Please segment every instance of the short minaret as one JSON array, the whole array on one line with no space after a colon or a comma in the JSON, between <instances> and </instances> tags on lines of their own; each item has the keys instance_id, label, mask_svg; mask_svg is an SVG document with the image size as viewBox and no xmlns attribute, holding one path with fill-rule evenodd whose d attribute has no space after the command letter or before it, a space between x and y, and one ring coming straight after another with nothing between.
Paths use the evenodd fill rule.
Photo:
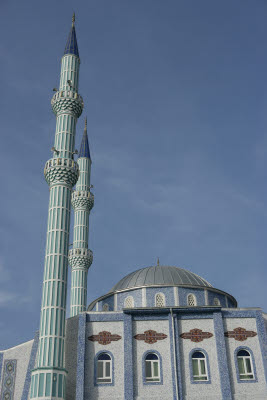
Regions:
<instances>
[{"instance_id":1,"label":"short minaret","mask_svg":"<svg viewBox=\"0 0 267 400\"><path fill-rule=\"evenodd\" d=\"M80 62L74 24L75 20L74 15L72 25L61 63L60 86L52 98L51 102L53 111L56 117L55 141L52 150L54 155L45 165L44 174L50 190L47 234L44 270L38 352L36 369L32 371L30 399L66 399L65 386L66 376L64 351L65 341L65 326L68 258L69 235L72 187L76 184L79 174L78 164L74 161L76 124L83 110L83 101L78 92L79 68Z\"/></svg>"},{"instance_id":2,"label":"short minaret","mask_svg":"<svg viewBox=\"0 0 267 400\"><path fill-rule=\"evenodd\" d=\"M90 190L91 160L87 132L87 120L86 118L84 132L79 153L78 162L80 173L76 186L76 190L72 194L71 204L74 210L74 221L73 248L69 252L69 264L72 268L71 275L71 287L70 310L70 316L72 317L86 310L87 296L87 273L93 259L93 255L92 251L88 249L89 225L89 215L94 203L94 196Z\"/></svg>"}]
</instances>

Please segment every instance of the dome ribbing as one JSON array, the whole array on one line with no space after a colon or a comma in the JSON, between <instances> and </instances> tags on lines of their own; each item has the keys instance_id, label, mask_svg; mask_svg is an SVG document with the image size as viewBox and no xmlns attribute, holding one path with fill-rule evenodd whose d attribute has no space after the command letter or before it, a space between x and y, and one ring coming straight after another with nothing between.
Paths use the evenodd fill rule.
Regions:
<instances>
[{"instance_id":1,"label":"dome ribbing","mask_svg":"<svg viewBox=\"0 0 267 400\"><path fill-rule=\"evenodd\" d=\"M162 266L153 266L140 269L131 273L125 277L120 280L109 292L114 292L118 291L137 287L150 286L193 286L208 287L212 287L212 285L204 279L194 273L179 267L171 266Z\"/></svg>"}]
</instances>

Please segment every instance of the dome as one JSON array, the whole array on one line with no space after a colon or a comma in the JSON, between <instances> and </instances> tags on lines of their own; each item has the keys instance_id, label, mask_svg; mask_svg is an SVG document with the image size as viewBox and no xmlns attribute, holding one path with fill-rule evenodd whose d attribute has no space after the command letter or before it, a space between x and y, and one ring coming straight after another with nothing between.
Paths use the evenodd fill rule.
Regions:
<instances>
[{"instance_id":1,"label":"dome","mask_svg":"<svg viewBox=\"0 0 267 400\"><path fill-rule=\"evenodd\" d=\"M208 282L196 274L182 268L177 267L173 266L163 266L159 265L157 266L153 266L140 269L131 273L125 277L120 280L109 292L114 292L128 289L137 287L152 286L190 286L209 287L213 286Z\"/></svg>"}]
</instances>

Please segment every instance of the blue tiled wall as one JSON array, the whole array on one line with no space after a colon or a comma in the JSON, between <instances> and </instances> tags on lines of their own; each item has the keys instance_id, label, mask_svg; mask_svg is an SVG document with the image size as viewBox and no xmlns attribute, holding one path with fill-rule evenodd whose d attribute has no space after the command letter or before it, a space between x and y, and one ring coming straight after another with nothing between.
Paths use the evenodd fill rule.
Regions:
<instances>
[{"instance_id":1,"label":"blue tiled wall","mask_svg":"<svg viewBox=\"0 0 267 400\"><path fill-rule=\"evenodd\" d=\"M142 307L142 289L138 289L134 290L120 293L117 294L117 308L118 310L122 310L124 307L124 301L126 297L131 296L133 297L134 301L134 307Z\"/></svg>"},{"instance_id":2,"label":"blue tiled wall","mask_svg":"<svg viewBox=\"0 0 267 400\"><path fill-rule=\"evenodd\" d=\"M174 295L173 287L166 287L152 288L148 287L146 290L146 295L147 307L155 307L155 295L158 293L163 293L165 297L166 306L174 306L175 302Z\"/></svg>"},{"instance_id":3,"label":"blue tiled wall","mask_svg":"<svg viewBox=\"0 0 267 400\"><path fill-rule=\"evenodd\" d=\"M187 296L191 293L195 295L197 301L197 305L200 306L206 305L205 304L205 296L204 291L203 289L199 289L187 288L179 287L179 292L178 290L179 298L179 305L182 306L187 306Z\"/></svg>"}]
</instances>

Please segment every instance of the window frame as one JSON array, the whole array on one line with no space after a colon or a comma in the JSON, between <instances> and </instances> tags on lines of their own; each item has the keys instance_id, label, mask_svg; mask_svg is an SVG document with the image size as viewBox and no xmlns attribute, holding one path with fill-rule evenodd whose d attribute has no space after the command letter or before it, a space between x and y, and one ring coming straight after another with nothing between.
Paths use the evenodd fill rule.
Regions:
<instances>
[{"instance_id":1,"label":"window frame","mask_svg":"<svg viewBox=\"0 0 267 400\"><path fill-rule=\"evenodd\" d=\"M195 348L191 350L189 354L189 362L190 376L191 384L211 384L211 377L209 361L208 353L203 349L201 348ZM207 380L196 380L194 379L193 366L193 355L195 352L199 352L203 354L204 357L200 360L203 360L204 358Z\"/></svg>"},{"instance_id":2,"label":"window frame","mask_svg":"<svg viewBox=\"0 0 267 400\"><path fill-rule=\"evenodd\" d=\"M154 301L155 307L160 308L166 307L166 299L164 293L160 292L157 292L155 295ZM163 305L161 306L157 305L157 297L159 295L162 297L163 301Z\"/></svg>"},{"instance_id":3,"label":"window frame","mask_svg":"<svg viewBox=\"0 0 267 400\"><path fill-rule=\"evenodd\" d=\"M214 297L213 300L213 305L216 306L220 307L221 305L220 299L218 297Z\"/></svg>"},{"instance_id":4,"label":"window frame","mask_svg":"<svg viewBox=\"0 0 267 400\"><path fill-rule=\"evenodd\" d=\"M146 385L162 385L163 383L163 373L162 362L162 358L159 352L155 350L152 349L147 351L143 354L142 361L143 380L143 384ZM147 360L146 359L149 354L155 354L158 358L158 364L159 380L157 381L147 380L146 371L146 364Z\"/></svg>"},{"instance_id":5,"label":"window frame","mask_svg":"<svg viewBox=\"0 0 267 400\"><path fill-rule=\"evenodd\" d=\"M256 371L256 366L254 356L252 350L246 346L239 346L239 347L235 349L234 356L234 358L236 369L237 382L240 383L254 383L258 381ZM251 367L253 375L253 378L251 379L244 379L240 378L240 375L238 361L238 353L242 350L244 350L248 352L250 356Z\"/></svg>"},{"instance_id":6,"label":"window frame","mask_svg":"<svg viewBox=\"0 0 267 400\"><path fill-rule=\"evenodd\" d=\"M94 366L94 386L114 386L115 382L114 381L114 358L113 354L109 351L105 350L101 350L95 355ZM110 366L110 372L111 382L104 382L98 381L98 362L101 361L100 359L99 361L99 356L102 354L107 354L110 358L110 362L109 360ZM104 365L106 364L107 360L104 360Z\"/></svg>"},{"instance_id":7,"label":"window frame","mask_svg":"<svg viewBox=\"0 0 267 400\"><path fill-rule=\"evenodd\" d=\"M196 307L197 305L197 300L196 296L192 293L189 293L187 296L187 306L190 307ZM195 305L194 303L194 305L189 305L189 297L192 296L194 300Z\"/></svg>"},{"instance_id":8,"label":"window frame","mask_svg":"<svg viewBox=\"0 0 267 400\"><path fill-rule=\"evenodd\" d=\"M130 309L134 308L135 305L133 296L129 296L125 297L123 304L123 308ZM127 300L127 299L131 299L132 305L131 307L126 307L126 304L125 304Z\"/></svg>"},{"instance_id":9,"label":"window frame","mask_svg":"<svg viewBox=\"0 0 267 400\"><path fill-rule=\"evenodd\" d=\"M109 304L108 303L104 303L102 306L102 312L109 312L110 310Z\"/></svg>"}]
</instances>

